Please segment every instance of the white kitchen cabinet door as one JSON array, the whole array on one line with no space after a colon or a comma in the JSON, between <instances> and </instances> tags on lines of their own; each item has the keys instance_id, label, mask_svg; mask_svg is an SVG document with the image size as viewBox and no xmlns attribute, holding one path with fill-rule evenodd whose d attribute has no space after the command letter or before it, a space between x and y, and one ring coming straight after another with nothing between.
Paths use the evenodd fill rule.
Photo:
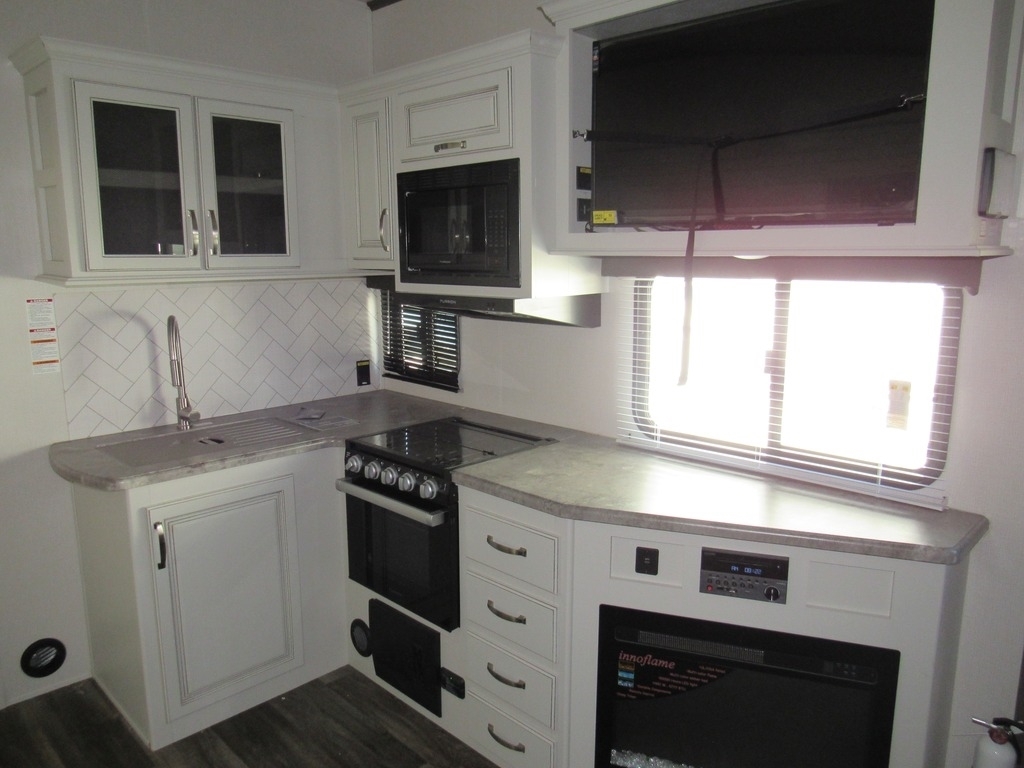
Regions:
<instances>
[{"instance_id":1,"label":"white kitchen cabinet door","mask_svg":"<svg viewBox=\"0 0 1024 768\"><path fill-rule=\"evenodd\" d=\"M74 83L87 269L91 271L148 270L200 270L200 210L195 113L193 99L185 95L87 82Z\"/></svg>"},{"instance_id":2,"label":"white kitchen cabinet door","mask_svg":"<svg viewBox=\"0 0 1024 768\"><path fill-rule=\"evenodd\" d=\"M343 169L345 189L349 196L345 206L345 255L354 269L371 268L393 269L395 264L396 224L394 205L394 185L391 170L389 127L389 99L383 97L371 101L345 106L343 120Z\"/></svg>"},{"instance_id":3,"label":"white kitchen cabinet door","mask_svg":"<svg viewBox=\"0 0 1024 768\"><path fill-rule=\"evenodd\" d=\"M511 148L513 143L511 105L511 68L504 68L401 92L395 98L394 145L397 163Z\"/></svg>"},{"instance_id":4,"label":"white kitchen cabinet door","mask_svg":"<svg viewBox=\"0 0 1024 768\"><path fill-rule=\"evenodd\" d=\"M201 216L206 263L208 269L298 267L294 133L292 115L290 110L203 99L197 100L203 209Z\"/></svg>"},{"instance_id":5,"label":"white kitchen cabinet door","mask_svg":"<svg viewBox=\"0 0 1024 768\"><path fill-rule=\"evenodd\" d=\"M167 718L171 720L300 666L303 660L299 589L296 520L292 477L288 476L148 508L153 535L153 560Z\"/></svg>"}]
</instances>

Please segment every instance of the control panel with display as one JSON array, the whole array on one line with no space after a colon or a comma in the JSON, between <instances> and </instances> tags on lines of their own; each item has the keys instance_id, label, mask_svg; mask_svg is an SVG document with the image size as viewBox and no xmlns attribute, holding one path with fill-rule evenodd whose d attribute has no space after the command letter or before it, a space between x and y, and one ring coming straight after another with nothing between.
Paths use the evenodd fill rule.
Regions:
<instances>
[{"instance_id":1,"label":"control panel with display","mask_svg":"<svg viewBox=\"0 0 1024 768\"><path fill-rule=\"evenodd\" d=\"M786 603L789 559L785 557L721 550L704 547L701 556L700 591L707 594L735 597L777 603Z\"/></svg>"}]
</instances>

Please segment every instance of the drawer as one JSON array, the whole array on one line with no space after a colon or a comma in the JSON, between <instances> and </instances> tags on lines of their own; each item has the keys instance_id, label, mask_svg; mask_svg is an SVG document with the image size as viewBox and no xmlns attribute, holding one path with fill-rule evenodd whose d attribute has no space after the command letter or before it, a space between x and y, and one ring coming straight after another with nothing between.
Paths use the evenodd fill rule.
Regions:
<instances>
[{"instance_id":1,"label":"drawer","mask_svg":"<svg viewBox=\"0 0 1024 768\"><path fill-rule=\"evenodd\" d=\"M547 727L553 727L554 695L554 677L469 632L467 636L467 655L464 670L468 678L480 687Z\"/></svg>"},{"instance_id":2,"label":"drawer","mask_svg":"<svg viewBox=\"0 0 1024 768\"><path fill-rule=\"evenodd\" d=\"M465 572L463 588L463 617L468 621L475 623L521 647L552 661L555 659L555 608L503 587L470 572Z\"/></svg>"},{"instance_id":3,"label":"drawer","mask_svg":"<svg viewBox=\"0 0 1024 768\"><path fill-rule=\"evenodd\" d=\"M557 538L540 532L520 526L472 510L463 515L464 528L460 543L466 556L515 578L553 593L556 587Z\"/></svg>"},{"instance_id":4,"label":"drawer","mask_svg":"<svg viewBox=\"0 0 1024 768\"><path fill-rule=\"evenodd\" d=\"M512 146L511 116L510 69L505 68L399 93L395 99L394 152L399 163L498 149L506 149Z\"/></svg>"},{"instance_id":5,"label":"drawer","mask_svg":"<svg viewBox=\"0 0 1024 768\"><path fill-rule=\"evenodd\" d=\"M480 752L503 768L549 768L553 765L554 753L552 742L470 693L467 696L468 724L470 739Z\"/></svg>"}]
</instances>

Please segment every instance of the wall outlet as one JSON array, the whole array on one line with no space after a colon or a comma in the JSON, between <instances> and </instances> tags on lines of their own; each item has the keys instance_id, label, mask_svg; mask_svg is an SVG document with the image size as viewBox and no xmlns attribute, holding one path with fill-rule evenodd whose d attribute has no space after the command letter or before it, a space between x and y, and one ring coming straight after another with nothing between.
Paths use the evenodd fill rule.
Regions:
<instances>
[{"instance_id":1,"label":"wall outlet","mask_svg":"<svg viewBox=\"0 0 1024 768\"><path fill-rule=\"evenodd\" d=\"M359 360L356 364L357 386L365 386L371 384L370 373L370 360Z\"/></svg>"}]
</instances>

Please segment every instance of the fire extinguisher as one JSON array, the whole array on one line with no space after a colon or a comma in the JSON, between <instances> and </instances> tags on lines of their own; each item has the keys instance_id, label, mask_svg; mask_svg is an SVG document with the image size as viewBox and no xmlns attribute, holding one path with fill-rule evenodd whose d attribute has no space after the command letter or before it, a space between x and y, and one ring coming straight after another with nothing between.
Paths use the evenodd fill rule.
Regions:
<instances>
[{"instance_id":1,"label":"fire extinguisher","mask_svg":"<svg viewBox=\"0 0 1024 768\"><path fill-rule=\"evenodd\" d=\"M987 734L979 739L975 752L972 768L1015 768L1020 760L1020 750L1014 728L1024 733L1024 724L1005 718L994 718L991 723L978 718L971 718L973 722L987 729Z\"/></svg>"}]
</instances>

